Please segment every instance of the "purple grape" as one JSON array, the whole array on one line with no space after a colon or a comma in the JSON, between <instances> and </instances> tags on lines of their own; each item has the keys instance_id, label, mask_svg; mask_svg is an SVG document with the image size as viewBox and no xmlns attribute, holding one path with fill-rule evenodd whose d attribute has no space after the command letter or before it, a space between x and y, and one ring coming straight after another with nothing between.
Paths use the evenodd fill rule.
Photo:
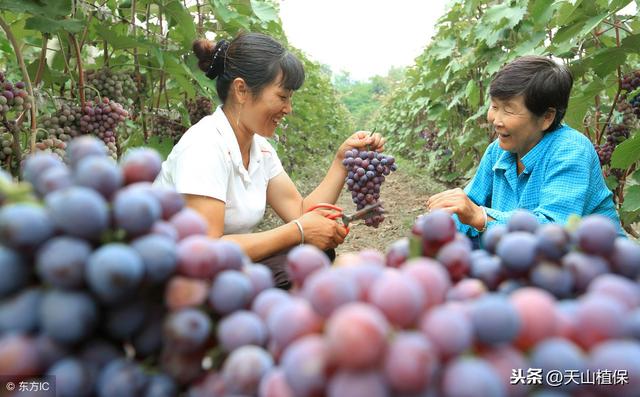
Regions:
<instances>
[{"instance_id":1,"label":"purple grape","mask_svg":"<svg viewBox=\"0 0 640 397\"><path fill-rule=\"evenodd\" d=\"M536 217L531 213L525 210L516 210L511 216L507 223L507 228L509 232L522 231L531 233L535 233L539 225Z\"/></svg>"},{"instance_id":2,"label":"purple grape","mask_svg":"<svg viewBox=\"0 0 640 397\"><path fill-rule=\"evenodd\" d=\"M208 300L209 304L216 313L223 315L248 307L252 293L252 287L251 282L247 276L241 272L233 270L226 270L219 273L216 277L211 288Z\"/></svg>"},{"instance_id":3,"label":"purple grape","mask_svg":"<svg viewBox=\"0 0 640 397\"><path fill-rule=\"evenodd\" d=\"M100 374L96 386L98 397L111 397L115 396L124 397L136 397L143 394L148 381L148 377L136 363L123 360L114 360L105 367Z\"/></svg>"},{"instance_id":4,"label":"purple grape","mask_svg":"<svg viewBox=\"0 0 640 397\"><path fill-rule=\"evenodd\" d=\"M3 298L25 287L28 283L31 271L27 261L17 252L9 248L0 245L0 274L3 274L0 278L0 298Z\"/></svg>"},{"instance_id":5,"label":"purple grape","mask_svg":"<svg viewBox=\"0 0 640 397\"><path fill-rule=\"evenodd\" d=\"M187 308L171 313L166 319L164 325L164 332L165 346L178 353L191 353L199 351L206 345L212 334L212 326L211 321L207 315L201 310Z\"/></svg>"},{"instance_id":6,"label":"purple grape","mask_svg":"<svg viewBox=\"0 0 640 397\"><path fill-rule=\"evenodd\" d=\"M36 287L22 290L10 298L0 301L0 334L12 332L27 334L36 331L39 325L39 318L38 314L42 298L42 291Z\"/></svg>"},{"instance_id":7,"label":"purple grape","mask_svg":"<svg viewBox=\"0 0 640 397\"><path fill-rule=\"evenodd\" d=\"M497 245L504 235L507 234L508 230L506 225L495 225L490 228L484 233L483 233L481 238L484 249L490 253L495 254Z\"/></svg>"},{"instance_id":8,"label":"purple grape","mask_svg":"<svg viewBox=\"0 0 640 397\"><path fill-rule=\"evenodd\" d=\"M52 290L43 296L40 308L40 322L43 332L55 340L65 344L75 344L84 341L91 335L98 320L98 307L89 295L82 292L71 292Z\"/></svg>"},{"instance_id":9,"label":"purple grape","mask_svg":"<svg viewBox=\"0 0 640 397\"><path fill-rule=\"evenodd\" d=\"M121 166L125 182L128 185L137 182L147 181L148 182L153 182L160 171L162 160L157 152L154 150L146 148L136 148L128 151L124 156L121 162Z\"/></svg>"},{"instance_id":10,"label":"purple grape","mask_svg":"<svg viewBox=\"0 0 640 397\"><path fill-rule=\"evenodd\" d=\"M574 277L570 270L568 269L549 262L541 262L532 269L530 276L531 284L548 291L549 292L559 299L571 297L574 290Z\"/></svg>"},{"instance_id":11,"label":"purple grape","mask_svg":"<svg viewBox=\"0 0 640 397\"><path fill-rule=\"evenodd\" d=\"M286 348L282 356L281 362L281 366L284 372L286 382L291 388L295 396L304 397L310 397L323 394L327 381L327 370L329 366L329 353L327 343L321 335L309 335L298 339Z\"/></svg>"},{"instance_id":12,"label":"purple grape","mask_svg":"<svg viewBox=\"0 0 640 397\"><path fill-rule=\"evenodd\" d=\"M5 245L18 250L32 251L36 249L44 242L52 236L54 232L54 225L49 215L43 208L32 204L22 203L6 205L0 209L0 239Z\"/></svg>"},{"instance_id":13,"label":"purple grape","mask_svg":"<svg viewBox=\"0 0 640 397\"><path fill-rule=\"evenodd\" d=\"M136 300L117 307L109 308L106 312L103 320L103 324L108 336L115 340L127 340L139 331L145 323L148 310L148 306L144 301Z\"/></svg>"},{"instance_id":14,"label":"purple grape","mask_svg":"<svg viewBox=\"0 0 640 397\"><path fill-rule=\"evenodd\" d=\"M594 372L598 370L605 369L613 371L625 371L629 381L625 384L611 385L602 384L597 386L598 391L607 395L614 395L617 397L632 397L640 395L640 362L637 357L640 357L640 343L636 341L624 340L610 340L602 343L596 346L590 351L589 368Z\"/></svg>"},{"instance_id":15,"label":"purple grape","mask_svg":"<svg viewBox=\"0 0 640 397\"><path fill-rule=\"evenodd\" d=\"M131 247L137 251L143 262L145 269L145 278L153 283L161 283L166 281L176 270L178 258L177 255L177 246L175 242L169 238L164 236L151 234L138 238L131 243Z\"/></svg>"},{"instance_id":16,"label":"purple grape","mask_svg":"<svg viewBox=\"0 0 640 397\"><path fill-rule=\"evenodd\" d=\"M484 397L502 397L506 396L505 388L495 370L484 360L475 358L462 357L450 362L445 368L442 377L442 385L443 395L450 397L461 397L465 396ZM464 378L464 381L459 381Z\"/></svg>"},{"instance_id":17,"label":"purple grape","mask_svg":"<svg viewBox=\"0 0 640 397\"><path fill-rule=\"evenodd\" d=\"M477 340L485 344L494 345L511 342L516 336L521 326L520 318L516 310L506 298L497 294L490 294L484 296L473 302L470 313Z\"/></svg>"},{"instance_id":18,"label":"purple grape","mask_svg":"<svg viewBox=\"0 0 640 397\"><path fill-rule=\"evenodd\" d=\"M232 393L248 395L256 395L261 378L273 368L274 364L273 358L262 348L255 346L247 345L234 350L228 357L223 365L222 372L229 395L233 395Z\"/></svg>"},{"instance_id":19,"label":"purple grape","mask_svg":"<svg viewBox=\"0 0 640 397\"><path fill-rule=\"evenodd\" d=\"M502 261L506 269L515 272L520 273L528 271L536 262L537 256L537 239L531 234L527 232L517 231L503 236L496 248L496 254Z\"/></svg>"},{"instance_id":20,"label":"purple grape","mask_svg":"<svg viewBox=\"0 0 640 397\"><path fill-rule=\"evenodd\" d=\"M121 171L113 160L109 157L95 156L90 156L79 161L74 171L75 183L80 186L84 186L95 190L103 196L106 200L110 200L115 193L123 185L123 176Z\"/></svg>"},{"instance_id":21,"label":"purple grape","mask_svg":"<svg viewBox=\"0 0 640 397\"><path fill-rule=\"evenodd\" d=\"M92 189L77 186L73 186L68 188L55 191L47 196L45 200L48 211L56 226L64 232L69 235L90 240L96 240L100 238L102 233L106 231L109 225L109 212L107 203L103 197Z\"/></svg>"},{"instance_id":22,"label":"purple grape","mask_svg":"<svg viewBox=\"0 0 640 397\"><path fill-rule=\"evenodd\" d=\"M67 188L73 185L73 178L70 170L66 167L52 167L43 171L43 172L37 179L34 188L40 197L45 197L49 194L55 191Z\"/></svg>"},{"instance_id":23,"label":"purple grape","mask_svg":"<svg viewBox=\"0 0 640 397\"><path fill-rule=\"evenodd\" d=\"M57 362L47 371L48 375L55 377L56 396L65 397L87 397L92 395L93 381L89 370L84 363L77 359L69 357Z\"/></svg>"},{"instance_id":24,"label":"purple grape","mask_svg":"<svg viewBox=\"0 0 640 397\"><path fill-rule=\"evenodd\" d=\"M131 296L137 289L141 283L145 272L144 264L139 254L132 248L126 245L119 243L111 243L102 246L93 253L87 262L86 273L86 280L91 289L103 302L108 304L117 303Z\"/></svg>"},{"instance_id":25,"label":"purple grape","mask_svg":"<svg viewBox=\"0 0 640 397\"><path fill-rule=\"evenodd\" d=\"M570 236L562 226L557 224L546 224L540 226L536 231L536 235L538 239L537 246L539 254L545 258L552 261L560 261L562 257L566 254L569 249Z\"/></svg>"},{"instance_id":26,"label":"purple grape","mask_svg":"<svg viewBox=\"0 0 640 397\"><path fill-rule=\"evenodd\" d=\"M257 314L250 311L242 310L233 313L223 318L218 324L217 333L218 341L223 350L227 352L233 351L241 346L248 345L264 346L267 342L268 332L266 326Z\"/></svg>"},{"instance_id":27,"label":"purple grape","mask_svg":"<svg viewBox=\"0 0 640 397\"><path fill-rule=\"evenodd\" d=\"M588 254L601 255L608 255L613 250L615 240L617 236L617 230L611 219L602 215L594 214L586 217L582 220L576 230L575 235L579 248Z\"/></svg>"},{"instance_id":28,"label":"purple grape","mask_svg":"<svg viewBox=\"0 0 640 397\"><path fill-rule=\"evenodd\" d=\"M122 228L131 236L138 236L149 232L155 222L161 219L162 209L158 200L145 190L132 188L127 188L119 191L115 196L113 203L113 212L116 227Z\"/></svg>"},{"instance_id":29,"label":"purple grape","mask_svg":"<svg viewBox=\"0 0 640 397\"><path fill-rule=\"evenodd\" d=\"M36 257L36 269L41 279L55 287L65 289L80 288L84 283L84 278L85 266L92 251L91 246L84 240L72 237L64 236L59 236L51 239L44 244L38 251Z\"/></svg>"},{"instance_id":30,"label":"purple grape","mask_svg":"<svg viewBox=\"0 0 640 397\"><path fill-rule=\"evenodd\" d=\"M620 274L633 279L640 276L640 244L634 242L629 239L621 237L619 237L615 240L613 249L610 256L610 259L613 270Z\"/></svg>"},{"instance_id":31,"label":"purple grape","mask_svg":"<svg viewBox=\"0 0 640 397\"><path fill-rule=\"evenodd\" d=\"M36 152L35 154L28 156L24 162L22 169L22 175L23 179L29 182L36 187L39 177L47 170L53 168L64 168L64 163L55 155L51 153L41 152Z\"/></svg>"},{"instance_id":32,"label":"purple grape","mask_svg":"<svg viewBox=\"0 0 640 397\"><path fill-rule=\"evenodd\" d=\"M73 168L84 158L90 156L107 156L107 148L103 142L93 136L85 135L72 140L67 147L66 154L69 165Z\"/></svg>"}]
</instances>

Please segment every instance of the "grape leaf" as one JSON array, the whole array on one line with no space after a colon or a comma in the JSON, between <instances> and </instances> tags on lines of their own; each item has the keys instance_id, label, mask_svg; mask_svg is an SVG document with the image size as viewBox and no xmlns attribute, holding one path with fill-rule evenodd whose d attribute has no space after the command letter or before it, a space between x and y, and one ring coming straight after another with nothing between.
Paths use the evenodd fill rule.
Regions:
<instances>
[{"instance_id":1,"label":"grape leaf","mask_svg":"<svg viewBox=\"0 0 640 397\"><path fill-rule=\"evenodd\" d=\"M634 212L640 210L640 185L629 186L626 191L624 197L624 202L621 209L627 212Z\"/></svg>"},{"instance_id":2,"label":"grape leaf","mask_svg":"<svg viewBox=\"0 0 640 397\"><path fill-rule=\"evenodd\" d=\"M612 155L611 162L611 166L614 168L618 168L625 169L635 162L640 160L640 134L635 134L634 136L617 145Z\"/></svg>"}]
</instances>

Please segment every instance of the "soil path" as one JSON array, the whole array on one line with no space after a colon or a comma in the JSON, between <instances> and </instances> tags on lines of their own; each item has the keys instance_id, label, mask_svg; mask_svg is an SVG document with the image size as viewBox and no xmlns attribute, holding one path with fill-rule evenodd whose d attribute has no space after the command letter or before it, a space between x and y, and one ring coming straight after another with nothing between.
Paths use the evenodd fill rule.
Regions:
<instances>
[{"instance_id":1,"label":"soil path","mask_svg":"<svg viewBox=\"0 0 640 397\"><path fill-rule=\"evenodd\" d=\"M369 227L360 222L354 224L345 242L336 250L338 255L349 252L357 252L366 248L375 249L384 253L390 244L399 239L408 236L412 225L416 217L425 211L425 204L428 193L420 186L420 182L400 169L387 177L381 187L381 198L384 203L384 208L386 212L384 221L377 228ZM338 201L338 205L348 212L355 212L355 205L352 201L350 193L345 188Z\"/></svg>"}]
</instances>

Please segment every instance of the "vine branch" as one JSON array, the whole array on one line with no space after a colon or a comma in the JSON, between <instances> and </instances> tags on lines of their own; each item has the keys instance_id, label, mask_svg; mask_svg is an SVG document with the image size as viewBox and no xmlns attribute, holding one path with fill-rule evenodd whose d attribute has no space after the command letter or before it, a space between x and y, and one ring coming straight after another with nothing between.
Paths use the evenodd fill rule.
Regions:
<instances>
[{"instance_id":1,"label":"vine branch","mask_svg":"<svg viewBox=\"0 0 640 397\"><path fill-rule=\"evenodd\" d=\"M81 108L84 108L85 104L84 81L84 76L82 64L81 54L81 50L78 42L73 34L69 32L69 38L73 47L77 59L78 77L78 88L81 105Z\"/></svg>"},{"instance_id":2,"label":"vine branch","mask_svg":"<svg viewBox=\"0 0 640 397\"><path fill-rule=\"evenodd\" d=\"M31 120L30 147L30 151L34 151L37 131L37 123L36 118L37 112L35 98L29 74L28 73L20 47L12 31L11 27L7 24L1 14L0 17L0 25L14 48L15 54L30 96L31 106L30 112ZM19 164L21 157L21 151L19 143L19 133L14 130L14 151Z\"/></svg>"}]
</instances>

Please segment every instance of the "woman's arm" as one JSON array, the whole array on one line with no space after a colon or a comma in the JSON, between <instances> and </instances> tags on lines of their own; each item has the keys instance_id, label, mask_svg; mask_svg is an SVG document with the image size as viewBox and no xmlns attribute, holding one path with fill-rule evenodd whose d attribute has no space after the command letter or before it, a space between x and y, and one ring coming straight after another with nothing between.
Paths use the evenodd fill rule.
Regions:
<instances>
[{"instance_id":1,"label":"woman's arm","mask_svg":"<svg viewBox=\"0 0 640 397\"><path fill-rule=\"evenodd\" d=\"M204 217L208 225L208 236L215 238L223 238L237 243L254 263L300 243L303 238L296 223L291 222L268 231L253 233L224 235L224 218L225 204L220 200L204 196L190 195L185 195L186 204ZM305 243L312 244L323 250L333 248L342 243L346 234L337 222L324 217L323 213L316 211L292 219L298 218L305 233Z\"/></svg>"},{"instance_id":2,"label":"woman's arm","mask_svg":"<svg viewBox=\"0 0 640 397\"><path fill-rule=\"evenodd\" d=\"M257 261L301 242L301 236L297 227L293 222L268 231L257 233L230 235L224 236L224 219L225 203L220 200L204 196L190 195L185 195L186 205L195 210L206 220L209 228L208 235L214 238L224 238L238 243L243 250L253 261Z\"/></svg>"}]
</instances>

